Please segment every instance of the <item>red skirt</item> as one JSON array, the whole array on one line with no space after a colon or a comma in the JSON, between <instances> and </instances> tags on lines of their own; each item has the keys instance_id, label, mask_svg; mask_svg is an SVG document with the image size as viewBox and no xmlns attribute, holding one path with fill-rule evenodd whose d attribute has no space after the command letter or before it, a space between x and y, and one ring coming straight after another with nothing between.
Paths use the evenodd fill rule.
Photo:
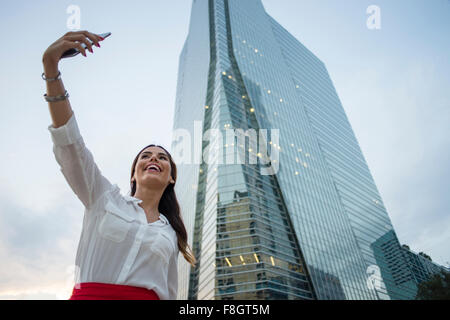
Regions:
<instances>
[{"instance_id":1,"label":"red skirt","mask_svg":"<svg viewBox=\"0 0 450 320\"><path fill-rule=\"evenodd\" d=\"M153 290L149 290L145 288L132 286L102 283L90 282L77 284L74 288L72 294L69 300L160 300L157 294Z\"/></svg>"}]
</instances>

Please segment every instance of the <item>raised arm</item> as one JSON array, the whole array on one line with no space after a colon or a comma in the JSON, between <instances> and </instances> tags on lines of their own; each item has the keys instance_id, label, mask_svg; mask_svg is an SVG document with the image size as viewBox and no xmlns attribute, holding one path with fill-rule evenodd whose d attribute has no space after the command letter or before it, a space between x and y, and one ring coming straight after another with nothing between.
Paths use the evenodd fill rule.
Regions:
<instances>
[{"instance_id":1,"label":"raised arm","mask_svg":"<svg viewBox=\"0 0 450 320\"><path fill-rule=\"evenodd\" d=\"M82 47L81 43L85 43L89 51L93 52L91 42L87 39L90 39L95 45L99 47L99 42L103 39L99 36L86 31L79 31L77 32L69 32L49 46L43 55L42 59L44 70L44 74L46 78L56 78L59 72L58 65L62 55L65 51L76 47L86 58L86 50ZM54 129L57 128L67 123L73 113L70 105L69 98L61 101L53 102L48 103ZM47 81L47 96L59 96L65 94L65 89L62 80L61 79L54 81Z\"/></svg>"},{"instance_id":2,"label":"raised arm","mask_svg":"<svg viewBox=\"0 0 450 320\"><path fill-rule=\"evenodd\" d=\"M52 120L52 125L48 128L51 133L54 145L53 148L54 154L64 176L72 189L87 209L91 207L104 192L111 188L111 184L101 173L94 161L92 154L86 147L79 131L75 116L71 108L68 98L58 101L48 102L49 107ZM102 38L86 31L80 31L78 32L69 32L52 44L45 52L42 59L44 70L44 75L47 80L47 96L51 98L57 96L64 96L65 90L62 80L60 79L49 81L49 78L57 78L59 71L58 65L60 58L65 51L72 48L77 48L86 57L86 51L81 45L82 41L86 44L89 51L93 52L89 38L96 46Z\"/></svg>"}]
</instances>

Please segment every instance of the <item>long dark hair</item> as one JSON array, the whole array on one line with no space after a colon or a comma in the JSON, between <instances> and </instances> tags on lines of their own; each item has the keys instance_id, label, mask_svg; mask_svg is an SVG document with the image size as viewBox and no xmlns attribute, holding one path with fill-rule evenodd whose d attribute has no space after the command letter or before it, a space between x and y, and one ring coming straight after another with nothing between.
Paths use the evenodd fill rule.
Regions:
<instances>
[{"instance_id":1,"label":"long dark hair","mask_svg":"<svg viewBox=\"0 0 450 320\"><path fill-rule=\"evenodd\" d=\"M167 153L171 167L171 176L175 183L169 183L169 184L164 191L159 202L158 210L166 216L170 224L177 234L177 239L179 251L183 254L184 258L192 265L195 266L196 260L187 242L187 232L182 219L179 204L177 200L174 188L177 178L177 168L169 152L163 147L159 145L151 144L141 150L134 159L131 170L131 176L130 180L133 180L136 164L141 153L149 147L158 147L162 149ZM136 181L131 181L131 188L130 195L134 196L137 187L136 185Z\"/></svg>"}]
</instances>

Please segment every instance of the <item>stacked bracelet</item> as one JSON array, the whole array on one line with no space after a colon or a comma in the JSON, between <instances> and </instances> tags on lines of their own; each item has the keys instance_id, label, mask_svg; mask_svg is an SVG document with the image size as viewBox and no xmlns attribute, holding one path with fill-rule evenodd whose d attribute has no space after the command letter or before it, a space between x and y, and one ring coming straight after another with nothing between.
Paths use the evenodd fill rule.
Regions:
<instances>
[{"instance_id":1,"label":"stacked bracelet","mask_svg":"<svg viewBox=\"0 0 450 320\"><path fill-rule=\"evenodd\" d=\"M70 96L66 90L64 95L54 96L47 96L47 94L44 94L44 97L47 102L55 102L65 100Z\"/></svg>"},{"instance_id":2,"label":"stacked bracelet","mask_svg":"<svg viewBox=\"0 0 450 320\"><path fill-rule=\"evenodd\" d=\"M52 96L47 96L47 94L44 94L44 97L47 102L55 102L65 100L70 96L66 90L64 95ZM44 71L41 76L44 81L50 82L55 81L61 79L61 73L62 72L58 71L58 75L56 77L52 78L48 78L46 77Z\"/></svg>"},{"instance_id":3,"label":"stacked bracelet","mask_svg":"<svg viewBox=\"0 0 450 320\"><path fill-rule=\"evenodd\" d=\"M43 80L50 82L55 81L61 79L61 75L60 71L58 71L58 75L57 76L53 78L49 78L45 77L44 71L42 74L42 76L41 74Z\"/></svg>"}]
</instances>

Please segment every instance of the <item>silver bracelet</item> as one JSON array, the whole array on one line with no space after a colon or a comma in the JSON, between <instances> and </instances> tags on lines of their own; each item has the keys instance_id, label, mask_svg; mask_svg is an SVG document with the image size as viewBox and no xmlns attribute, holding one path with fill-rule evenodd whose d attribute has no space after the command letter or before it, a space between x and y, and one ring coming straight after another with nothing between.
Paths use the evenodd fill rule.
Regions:
<instances>
[{"instance_id":1,"label":"silver bracelet","mask_svg":"<svg viewBox=\"0 0 450 320\"><path fill-rule=\"evenodd\" d=\"M43 72L41 76L43 80L50 82L55 81L61 79L61 75L60 71L58 71L58 75L57 76L53 78L49 78L45 77L45 73Z\"/></svg>"},{"instance_id":2,"label":"silver bracelet","mask_svg":"<svg viewBox=\"0 0 450 320\"><path fill-rule=\"evenodd\" d=\"M66 90L64 95L54 96L47 96L47 94L44 94L44 97L47 102L55 102L65 100L70 96Z\"/></svg>"}]
</instances>

